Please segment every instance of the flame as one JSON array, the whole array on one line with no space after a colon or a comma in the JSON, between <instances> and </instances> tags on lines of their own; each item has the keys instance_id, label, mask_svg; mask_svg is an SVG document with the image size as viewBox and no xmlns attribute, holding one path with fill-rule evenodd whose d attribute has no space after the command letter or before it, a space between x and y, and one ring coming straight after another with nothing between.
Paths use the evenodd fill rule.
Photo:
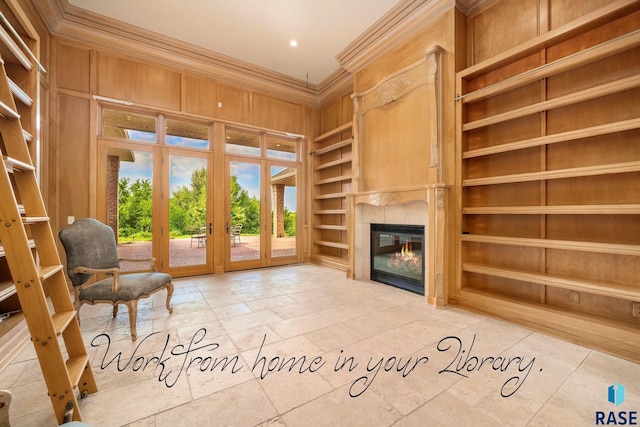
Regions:
<instances>
[{"instance_id":1,"label":"flame","mask_svg":"<svg viewBox=\"0 0 640 427\"><path fill-rule=\"evenodd\" d=\"M410 242L406 242L408 243L403 244L401 248L400 258L404 260L408 260L416 258L415 257L415 255L412 250L412 243Z\"/></svg>"}]
</instances>

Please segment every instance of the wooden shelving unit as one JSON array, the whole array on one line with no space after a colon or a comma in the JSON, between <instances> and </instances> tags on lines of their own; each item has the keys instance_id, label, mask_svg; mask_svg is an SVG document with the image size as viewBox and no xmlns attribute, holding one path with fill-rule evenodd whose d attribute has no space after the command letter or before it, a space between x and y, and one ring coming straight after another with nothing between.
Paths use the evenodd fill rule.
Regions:
<instances>
[{"instance_id":1,"label":"wooden shelving unit","mask_svg":"<svg viewBox=\"0 0 640 427\"><path fill-rule=\"evenodd\" d=\"M457 138L460 202L458 271L454 295L449 296L450 302L466 305L640 362L640 173L640 4L619 0L594 13L549 32L505 53L457 73Z\"/></svg>"},{"instance_id":2,"label":"wooden shelving unit","mask_svg":"<svg viewBox=\"0 0 640 427\"><path fill-rule=\"evenodd\" d=\"M346 270L349 262L349 252L347 230L347 197L352 187L352 146L353 142L352 123L348 123L314 139L312 148L313 166L312 194L313 202L312 261L318 263Z\"/></svg>"}]
</instances>

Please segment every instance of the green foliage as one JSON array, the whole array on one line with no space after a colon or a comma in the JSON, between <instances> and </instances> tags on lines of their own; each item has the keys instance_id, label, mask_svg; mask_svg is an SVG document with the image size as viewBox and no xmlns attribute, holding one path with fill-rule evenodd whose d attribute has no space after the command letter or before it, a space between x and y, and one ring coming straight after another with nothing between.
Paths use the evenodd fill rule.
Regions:
<instances>
[{"instance_id":1,"label":"green foliage","mask_svg":"<svg viewBox=\"0 0 640 427\"><path fill-rule=\"evenodd\" d=\"M119 182L119 236L126 237L132 237L137 234L137 240L142 240L144 235L150 238L152 230L152 190L150 181L147 179L143 180L139 179L132 183L129 178L121 178Z\"/></svg>"},{"instance_id":2,"label":"green foliage","mask_svg":"<svg viewBox=\"0 0 640 427\"><path fill-rule=\"evenodd\" d=\"M243 224L242 234L260 234L260 201L255 197L250 197L247 190L243 189L237 181L237 176L231 176L231 220L232 224Z\"/></svg>"},{"instance_id":3,"label":"green foliage","mask_svg":"<svg viewBox=\"0 0 640 427\"><path fill-rule=\"evenodd\" d=\"M136 240L150 240L152 236L152 218L153 206L151 181L147 179L137 179L133 184L129 178L122 177L119 182L119 236L124 240L132 238ZM171 195L169 201L169 237L188 235L202 226L206 226L207 192L205 168L198 168L192 174L190 184L178 187ZM260 234L260 202L258 198L249 196L248 191L241 187L236 176L231 176L231 220L233 224L243 224L243 234ZM296 214L285 209L285 233L290 236L296 236Z\"/></svg>"},{"instance_id":4,"label":"green foliage","mask_svg":"<svg viewBox=\"0 0 640 427\"><path fill-rule=\"evenodd\" d=\"M284 217L284 230L286 236L296 236L296 213L289 211L285 206Z\"/></svg>"},{"instance_id":5,"label":"green foliage","mask_svg":"<svg viewBox=\"0 0 640 427\"><path fill-rule=\"evenodd\" d=\"M207 199L206 182L206 170L204 167L196 170L192 173L190 185L178 187L171 195L169 202L169 223L170 233L175 232L179 232L179 234L188 234L206 224L206 203Z\"/></svg>"}]
</instances>

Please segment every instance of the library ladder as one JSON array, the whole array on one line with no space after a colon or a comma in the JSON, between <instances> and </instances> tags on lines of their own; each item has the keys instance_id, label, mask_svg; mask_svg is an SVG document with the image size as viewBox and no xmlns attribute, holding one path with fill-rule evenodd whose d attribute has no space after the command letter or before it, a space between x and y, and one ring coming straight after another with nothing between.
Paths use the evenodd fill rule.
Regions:
<instances>
[{"instance_id":1,"label":"library ladder","mask_svg":"<svg viewBox=\"0 0 640 427\"><path fill-rule=\"evenodd\" d=\"M37 180L36 169L33 165L13 95L19 96L20 89L9 79L4 61L0 58L0 157L0 241L3 245L11 276L43 374L58 423L62 424L66 413L72 408L74 420L81 421L81 415L77 403L77 398L96 392L97 388L76 315L51 227Z\"/></svg>"}]
</instances>

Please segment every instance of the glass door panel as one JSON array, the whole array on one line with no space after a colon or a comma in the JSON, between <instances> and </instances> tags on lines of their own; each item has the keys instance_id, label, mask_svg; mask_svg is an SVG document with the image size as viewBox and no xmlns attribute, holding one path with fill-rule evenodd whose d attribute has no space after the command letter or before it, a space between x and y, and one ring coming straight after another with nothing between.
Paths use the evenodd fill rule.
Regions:
<instances>
[{"instance_id":1,"label":"glass door panel","mask_svg":"<svg viewBox=\"0 0 640 427\"><path fill-rule=\"evenodd\" d=\"M271 245L270 254L271 258L290 257L296 257L297 222L296 220L297 202L297 169L293 167L277 166L270 166L271 207Z\"/></svg>"},{"instance_id":2,"label":"glass door panel","mask_svg":"<svg viewBox=\"0 0 640 427\"><path fill-rule=\"evenodd\" d=\"M106 186L106 224L114 229L118 246L118 251L120 258L151 258L153 246L153 153L145 151L139 151L117 148L107 148ZM124 271L129 271L141 268L140 264L123 261L120 268Z\"/></svg>"},{"instance_id":3,"label":"glass door panel","mask_svg":"<svg viewBox=\"0 0 640 427\"><path fill-rule=\"evenodd\" d=\"M212 231L207 212L207 175L207 158L184 155L171 154L168 157L169 207L169 268L181 268L206 265L208 257L208 241Z\"/></svg>"},{"instance_id":4,"label":"glass door panel","mask_svg":"<svg viewBox=\"0 0 640 427\"><path fill-rule=\"evenodd\" d=\"M230 160L229 165L229 207L230 211L227 226L230 250L228 260L230 264L237 263L244 263L245 267L254 266L259 266L262 258L261 223L261 167L259 163Z\"/></svg>"}]
</instances>

